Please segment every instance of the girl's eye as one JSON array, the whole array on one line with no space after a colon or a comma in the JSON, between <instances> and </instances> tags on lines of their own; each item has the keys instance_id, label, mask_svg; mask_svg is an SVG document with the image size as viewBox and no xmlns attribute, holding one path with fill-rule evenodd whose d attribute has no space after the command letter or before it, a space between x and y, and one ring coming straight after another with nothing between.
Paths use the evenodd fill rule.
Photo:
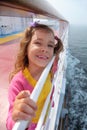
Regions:
<instances>
[{"instance_id":1,"label":"girl's eye","mask_svg":"<svg viewBox=\"0 0 87 130\"><path fill-rule=\"evenodd\" d=\"M40 45L42 44L39 42L35 42L35 44Z\"/></svg>"},{"instance_id":2,"label":"girl's eye","mask_svg":"<svg viewBox=\"0 0 87 130\"><path fill-rule=\"evenodd\" d=\"M48 47L53 48L54 48L54 45L49 44Z\"/></svg>"}]
</instances>

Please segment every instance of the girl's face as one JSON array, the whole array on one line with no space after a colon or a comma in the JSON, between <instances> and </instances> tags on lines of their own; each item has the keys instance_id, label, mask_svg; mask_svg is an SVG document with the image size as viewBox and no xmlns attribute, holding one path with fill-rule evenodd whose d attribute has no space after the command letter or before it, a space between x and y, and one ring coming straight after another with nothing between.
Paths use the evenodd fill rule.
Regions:
<instances>
[{"instance_id":1,"label":"girl's face","mask_svg":"<svg viewBox=\"0 0 87 130\"><path fill-rule=\"evenodd\" d=\"M29 66L35 68L33 67L38 67L43 68L47 65L52 58L54 53L54 47L55 43L54 45L55 40L54 39L54 35L50 32L48 32L42 29L38 30L36 30L33 35L30 43L28 47L28 54Z\"/></svg>"}]
</instances>

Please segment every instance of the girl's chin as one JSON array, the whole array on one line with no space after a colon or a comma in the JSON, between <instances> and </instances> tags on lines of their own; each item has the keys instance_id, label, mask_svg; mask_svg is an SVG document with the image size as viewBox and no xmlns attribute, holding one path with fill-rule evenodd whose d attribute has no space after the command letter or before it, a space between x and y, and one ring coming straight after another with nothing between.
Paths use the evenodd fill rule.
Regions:
<instances>
[{"instance_id":1,"label":"girl's chin","mask_svg":"<svg viewBox=\"0 0 87 130\"><path fill-rule=\"evenodd\" d=\"M36 63L37 66L40 67L45 68L49 62L47 59L47 61L45 60L46 61L42 60L37 60Z\"/></svg>"},{"instance_id":2,"label":"girl's chin","mask_svg":"<svg viewBox=\"0 0 87 130\"><path fill-rule=\"evenodd\" d=\"M38 67L45 68L47 65L48 64L38 64Z\"/></svg>"}]
</instances>

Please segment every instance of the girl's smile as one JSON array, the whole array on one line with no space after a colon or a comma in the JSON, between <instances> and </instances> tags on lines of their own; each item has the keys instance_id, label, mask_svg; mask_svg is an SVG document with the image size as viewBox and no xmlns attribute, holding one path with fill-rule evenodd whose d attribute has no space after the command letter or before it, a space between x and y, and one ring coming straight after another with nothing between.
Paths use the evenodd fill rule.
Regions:
<instances>
[{"instance_id":1,"label":"girl's smile","mask_svg":"<svg viewBox=\"0 0 87 130\"><path fill-rule=\"evenodd\" d=\"M37 55L38 58L44 60L48 59L48 57L46 56L41 55Z\"/></svg>"}]
</instances>

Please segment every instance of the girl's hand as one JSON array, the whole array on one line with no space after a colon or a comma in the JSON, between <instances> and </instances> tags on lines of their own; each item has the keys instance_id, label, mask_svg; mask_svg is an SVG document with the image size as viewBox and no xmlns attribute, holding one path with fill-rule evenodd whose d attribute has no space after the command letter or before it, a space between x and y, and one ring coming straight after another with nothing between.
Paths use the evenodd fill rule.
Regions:
<instances>
[{"instance_id":1,"label":"girl's hand","mask_svg":"<svg viewBox=\"0 0 87 130\"><path fill-rule=\"evenodd\" d=\"M29 120L29 122L32 118L33 117L35 116L35 112L37 109L36 103L32 100L29 98L30 94L29 91L25 90L27 91L21 91L16 97L13 107L12 115L12 119L15 121L22 120Z\"/></svg>"}]
</instances>

